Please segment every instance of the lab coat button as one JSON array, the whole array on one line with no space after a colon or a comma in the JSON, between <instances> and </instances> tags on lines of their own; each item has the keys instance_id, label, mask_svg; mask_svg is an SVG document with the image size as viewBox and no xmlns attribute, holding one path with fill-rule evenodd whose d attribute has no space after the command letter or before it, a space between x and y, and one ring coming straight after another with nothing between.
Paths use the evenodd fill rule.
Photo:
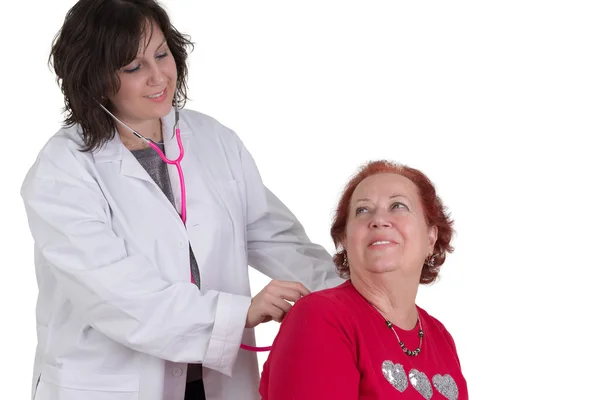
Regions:
<instances>
[{"instance_id":1,"label":"lab coat button","mask_svg":"<svg viewBox=\"0 0 600 400\"><path fill-rule=\"evenodd\" d=\"M172 372L173 376L177 377L181 376L183 372L181 368L174 368Z\"/></svg>"}]
</instances>

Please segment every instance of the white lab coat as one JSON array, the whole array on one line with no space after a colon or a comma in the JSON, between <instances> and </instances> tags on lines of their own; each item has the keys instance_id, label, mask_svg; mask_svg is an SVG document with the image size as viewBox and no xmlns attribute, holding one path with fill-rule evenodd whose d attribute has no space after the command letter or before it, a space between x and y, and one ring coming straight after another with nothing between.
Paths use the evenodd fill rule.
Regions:
<instances>
[{"instance_id":1,"label":"white lab coat","mask_svg":"<svg viewBox=\"0 0 600 400\"><path fill-rule=\"evenodd\" d=\"M47 142L25 180L21 189L35 246L35 263L39 292L36 315L38 342L34 367L32 397L36 400L183 400L187 363L202 363L206 399L258 399L258 368L256 354L239 349L240 343L255 345L253 330L243 328L251 298L248 264L272 278L299 281L314 291L343 282L336 277L330 255L321 247L311 243L294 215L263 185L255 163L235 133L208 116L192 111L180 112L180 125L185 154L182 164L186 179L188 212L186 228L174 207L136 159L122 144L118 135L100 150L88 154L80 151L81 139L77 127L62 129ZM176 158L180 152L172 132L174 111L163 119L166 156ZM190 280L189 242L200 269L201 291ZM175 166L168 166L176 205L180 205L180 185Z\"/></svg>"}]
</instances>

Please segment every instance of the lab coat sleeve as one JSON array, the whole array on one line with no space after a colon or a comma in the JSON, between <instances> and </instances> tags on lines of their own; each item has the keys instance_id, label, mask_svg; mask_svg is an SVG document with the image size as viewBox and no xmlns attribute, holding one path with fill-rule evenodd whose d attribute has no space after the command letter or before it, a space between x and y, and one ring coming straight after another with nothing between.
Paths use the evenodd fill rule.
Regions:
<instances>
[{"instance_id":1,"label":"lab coat sleeve","mask_svg":"<svg viewBox=\"0 0 600 400\"><path fill-rule=\"evenodd\" d=\"M128 254L124 241L113 232L110 225L110 211L98 184L75 162L63 159L59 161L48 160L40 161L25 181L21 191L35 244L60 287L79 313L85 316L90 326L116 341L132 349L174 362L199 363L230 376L241 342L245 318L250 302L250 297L214 291L201 295L196 286L187 282L170 282L163 280L157 269L142 254Z\"/></svg>"},{"instance_id":2,"label":"lab coat sleeve","mask_svg":"<svg viewBox=\"0 0 600 400\"><path fill-rule=\"evenodd\" d=\"M240 141L240 154L246 189L247 205L247 231L248 261L251 266L273 279L297 281L302 283L311 291L334 287L344 282L337 274L331 255L321 246L311 242L303 227L293 214L263 183L253 158Z\"/></svg>"}]
</instances>

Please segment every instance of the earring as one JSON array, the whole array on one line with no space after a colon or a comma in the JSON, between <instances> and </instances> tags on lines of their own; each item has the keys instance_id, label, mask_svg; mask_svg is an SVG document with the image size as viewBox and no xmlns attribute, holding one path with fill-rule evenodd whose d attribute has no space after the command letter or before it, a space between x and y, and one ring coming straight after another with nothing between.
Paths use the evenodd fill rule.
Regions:
<instances>
[{"instance_id":1,"label":"earring","mask_svg":"<svg viewBox=\"0 0 600 400\"><path fill-rule=\"evenodd\" d=\"M344 267L348 267L349 266L348 263L347 254L345 250L343 252L343 265Z\"/></svg>"},{"instance_id":2,"label":"earring","mask_svg":"<svg viewBox=\"0 0 600 400\"><path fill-rule=\"evenodd\" d=\"M434 267L435 265L435 254L431 254L433 255L428 256L426 260L425 259L425 264L430 267Z\"/></svg>"}]
</instances>

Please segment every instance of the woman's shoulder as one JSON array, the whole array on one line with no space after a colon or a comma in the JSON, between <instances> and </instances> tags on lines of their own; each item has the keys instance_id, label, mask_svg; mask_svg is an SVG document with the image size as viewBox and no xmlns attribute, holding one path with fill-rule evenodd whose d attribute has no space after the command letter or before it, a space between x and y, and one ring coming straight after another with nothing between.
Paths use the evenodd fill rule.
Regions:
<instances>
[{"instance_id":1,"label":"woman's shoulder","mask_svg":"<svg viewBox=\"0 0 600 400\"><path fill-rule=\"evenodd\" d=\"M336 286L314 292L310 294L317 297L319 297L333 301L342 301L349 298L353 297L354 293L356 292L349 279Z\"/></svg>"},{"instance_id":2,"label":"woman's shoulder","mask_svg":"<svg viewBox=\"0 0 600 400\"><path fill-rule=\"evenodd\" d=\"M431 315L425 310L419 307L418 307L420 318L422 319L423 323L427 325L428 330L432 330L437 334L445 339L453 350L456 351L456 348L454 340L452 336L444 324L440 320L435 317Z\"/></svg>"},{"instance_id":3,"label":"woman's shoulder","mask_svg":"<svg viewBox=\"0 0 600 400\"><path fill-rule=\"evenodd\" d=\"M303 297L296 302L284 319L274 345L281 345L282 340L285 344L291 338L304 342L314 340L321 342L326 338L341 337L352 338L356 323L351 311L352 305L348 304L349 292L347 282L336 287L317 291ZM318 331L318 337L311 336Z\"/></svg>"},{"instance_id":4,"label":"woman's shoulder","mask_svg":"<svg viewBox=\"0 0 600 400\"><path fill-rule=\"evenodd\" d=\"M418 306L417 307L419 313L419 317L429 325L431 325L437 329L441 331L443 331L447 332L447 330L444 324L437 318L433 316L428 312L424 309Z\"/></svg>"},{"instance_id":5,"label":"woman's shoulder","mask_svg":"<svg viewBox=\"0 0 600 400\"><path fill-rule=\"evenodd\" d=\"M289 314L294 313L296 318L322 319L332 315L340 316L351 312L354 293L354 289L348 280L335 287L314 292L302 298L296 302Z\"/></svg>"}]
</instances>

